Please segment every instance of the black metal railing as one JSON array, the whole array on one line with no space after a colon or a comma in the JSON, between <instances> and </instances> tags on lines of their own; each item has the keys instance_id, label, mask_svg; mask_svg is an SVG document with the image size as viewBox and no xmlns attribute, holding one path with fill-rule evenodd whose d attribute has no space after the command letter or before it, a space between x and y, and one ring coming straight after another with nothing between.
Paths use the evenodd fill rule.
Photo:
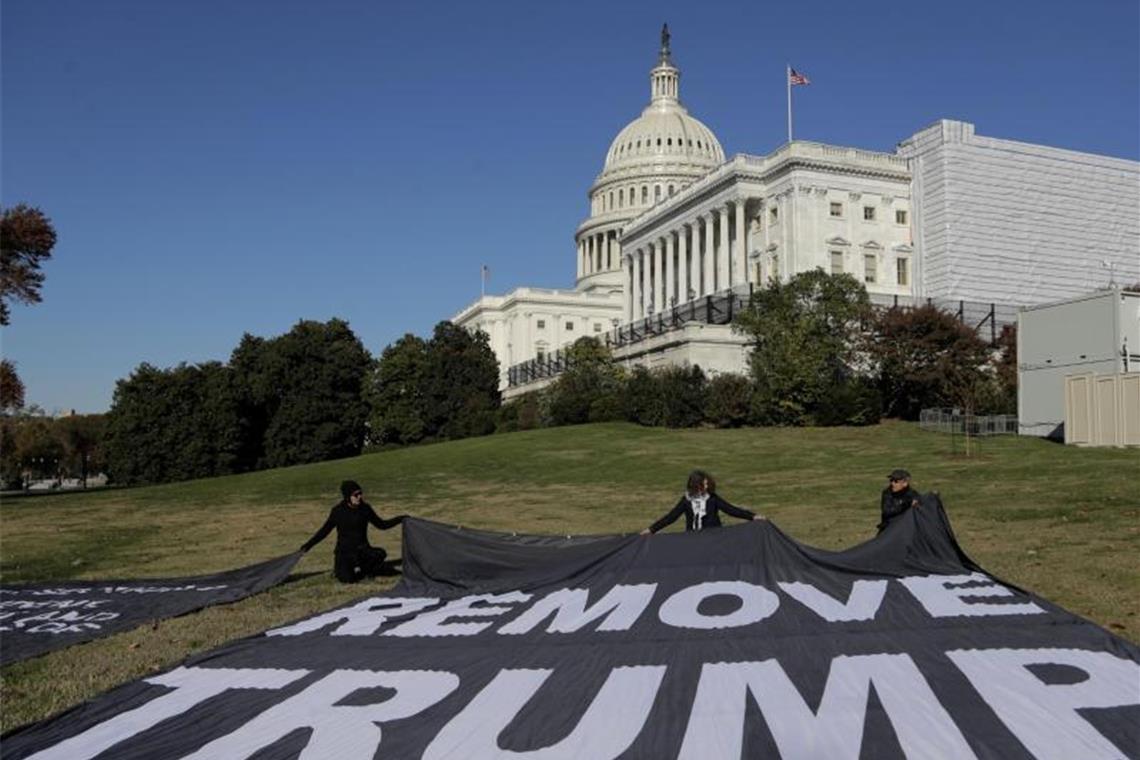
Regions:
<instances>
[{"instance_id":1,"label":"black metal railing","mask_svg":"<svg viewBox=\"0 0 1140 760\"><path fill-rule=\"evenodd\" d=\"M611 350L626 347L681 328L688 323L719 325L731 324L737 314L748 307L754 290L754 284L701 297L682 304L672 306L625 325L618 326L597 337ZM961 323L970 325L979 334L988 334L990 344L995 346L1001 325L1016 322L1016 307L974 301L871 295L872 306L877 309L910 308L922 305L931 305L954 314ZM566 369L568 360L563 349L508 367L508 386L514 387L545 379L554 378Z\"/></svg>"}]
</instances>

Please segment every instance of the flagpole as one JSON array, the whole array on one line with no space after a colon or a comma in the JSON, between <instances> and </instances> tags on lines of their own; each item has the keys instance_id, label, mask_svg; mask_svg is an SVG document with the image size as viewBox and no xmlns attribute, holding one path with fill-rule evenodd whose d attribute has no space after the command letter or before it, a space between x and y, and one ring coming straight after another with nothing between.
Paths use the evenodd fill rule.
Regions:
<instances>
[{"instance_id":1,"label":"flagpole","mask_svg":"<svg viewBox=\"0 0 1140 760\"><path fill-rule=\"evenodd\" d=\"M786 78L787 99L787 116L788 138L788 142L791 143L793 138L792 115L791 73L791 69L790 64L786 64Z\"/></svg>"},{"instance_id":2,"label":"flagpole","mask_svg":"<svg viewBox=\"0 0 1140 760\"><path fill-rule=\"evenodd\" d=\"M481 265L480 277L481 283L481 299L485 297L485 289L486 269L486 265Z\"/></svg>"}]
</instances>

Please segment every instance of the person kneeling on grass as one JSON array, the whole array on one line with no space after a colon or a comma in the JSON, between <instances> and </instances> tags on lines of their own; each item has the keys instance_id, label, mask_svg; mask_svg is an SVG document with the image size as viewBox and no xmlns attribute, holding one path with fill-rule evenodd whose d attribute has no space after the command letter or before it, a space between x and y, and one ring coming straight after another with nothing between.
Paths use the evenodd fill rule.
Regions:
<instances>
[{"instance_id":1,"label":"person kneeling on grass","mask_svg":"<svg viewBox=\"0 0 1140 760\"><path fill-rule=\"evenodd\" d=\"M649 535L657 532L676 521L683 513L686 520L686 531L696 531L721 526L719 512L724 512L735 517L747 520L763 520L767 518L748 510L734 506L716 494L716 484L712 476L701 470L694 470L688 477L685 493L672 509L649 527L641 531L641 535Z\"/></svg>"},{"instance_id":2,"label":"person kneeling on grass","mask_svg":"<svg viewBox=\"0 0 1140 760\"><path fill-rule=\"evenodd\" d=\"M369 522L382 531L392 528L404 521L406 514L387 520L380 518L369 504L364 501L362 488L354 481L346 480L339 486L343 499L332 508L326 521L300 549L304 554L323 540L335 528L337 532L337 541L334 556L334 575L341 583L354 583L365 577L396 574L392 564L384 562L387 555L384 549L368 544L367 531Z\"/></svg>"}]
</instances>

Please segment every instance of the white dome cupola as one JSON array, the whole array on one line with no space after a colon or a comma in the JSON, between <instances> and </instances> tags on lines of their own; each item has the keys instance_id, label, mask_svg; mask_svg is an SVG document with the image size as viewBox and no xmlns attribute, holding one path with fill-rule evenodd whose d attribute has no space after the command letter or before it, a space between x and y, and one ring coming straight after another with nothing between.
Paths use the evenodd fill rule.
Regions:
<instances>
[{"instance_id":1,"label":"white dome cupola","mask_svg":"<svg viewBox=\"0 0 1140 760\"><path fill-rule=\"evenodd\" d=\"M725 161L724 151L712 131L689 113L680 100L680 71L673 62L670 44L671 36L666 23L661 30L661 44L656 64L650 71L650 101L639 117L625 126L611 143L602 170L589 190L590 214L579 226L575 237L578 244L578 288L607 288L620 271L620 253L615 253L622 225L721 165Z\"/></svg>"}]
</instances>

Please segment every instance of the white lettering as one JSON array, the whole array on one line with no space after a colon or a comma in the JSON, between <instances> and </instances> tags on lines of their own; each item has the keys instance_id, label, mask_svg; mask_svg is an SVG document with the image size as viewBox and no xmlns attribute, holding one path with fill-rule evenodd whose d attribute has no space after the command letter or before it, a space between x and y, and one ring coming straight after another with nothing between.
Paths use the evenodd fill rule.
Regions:
<instances>
[{"instance_id":1,"label":"white lettering","mask_svg":"<svg viewBox=\"0 0 1140 760\"><path fill-rule=\"evenodd\" d=\"M458 676L444 671L400 671L382 672L338 669L294 696L270 708L235 731L207 744L183 760L244 759L300 728L312 728L307 744L299 755L299 760L373 760L382 738L380 723L410 717L440 701L459 686ZM396 694L377 705L336 705L339 701L359 690L378 687L396 689Z\"/></svg>"},{"instance_id":2,"label":"white lettering","mask_svg":"<svg viewBox=\"0 0 1140 760\"><path fill-rule=\"evenodd\" d=\"M164 720L181 714L201 703L230 689L279 689L306 675L308 670L196 668L179 668L171 672L147 679L148 683L170 687L174 690L137 708L119 714L79 734L31 756L28 760L89 760L122 741L151 728Z\"/></svg>"},{"instance_id":3,"label":"white lettering","mask_svg":"<svg viewBox=\"0 0 1140 760\"><path fill-rule=\"evenodd\" d=\"M853 585L846 604L839 601L810 584L795 582L781 582L777 584L784 592L806 606L825 620L831 622L865 621L873 619L882 603L887 587L887 580L856 580Z\"/></svg>"},{"instance_id":4,"label":"white lettering","mask_svg":"<svg viewBox=\"0 0 1140 760\"><path fill-rule=\"evenodd\" d=\"M497 738L551 674L552 670L503 670L454 718L442 729L425 751L422 760L489 760L497 758L516 758L530 760L575 760L582 758L605 760L619 756L629 748L640 732L652 706L665 671L665 666L615 667L571 733L555 744L530 751L520 752L500 749Z\"/></svg>"},{"instance_id":5,"label":"white lettering","mask_svg":"<svg viewBox=\"0 0 1140 760\"><path fill-rule=\"evenodd\" d=\"M973 752L908 655L879 654L834 658L818 710L813 712L777 661L704 664L679 757L680 760L738 760L742 755L747 699L750 692L760 709L783 760L826 758L830 760L859 760L870 687L872 683L907 758L975 758Z\"/></svg>"},{"instance_id":6,"label":"white lettering","mask_svg":"<svg viewBox=\"0 0 1140 760\"><path fill-rule=\"evenodd\" d=\"M454 623L448 622L453 617L487 617L499 615L511 611L511 607L493 606L474 607L478 604L519 603L531 598L530 594L515 591L499 595L489 594L468 596L448 603L439 609L424 613L386 632L385 636L405 637L424 636L434 637L441 636L465 636L474 635L492 625L492 621Z\"/></svg>"},{"instance_id":7,"label":"white lettering","mask_svg":"<svg viewBox=\"0 0 1140 760\"><path fill-rule=\"evenodd\" d=\"M718 581L697 584L678 591L667 599L659 609L659 617L663 623L676 627L702 629L716 629L743 626L763 620L773 614L779 606L779 597L764 587L741 581ZM704 615L698 609L700 603L706 599L715 596L734 596L741 600L741 608L724 615Z\"/></svg>"},{"instance_id":8,"label":"white lettering","mask_svg":"<svg viewBox=\"0 0 1140 760\"><path fill-rule=\"evenodd\" d=\"M343 623L333 631L331 635L344 636L363 636L373 634L388 620L418 612L439 602L439 598L389 598L373 597L350 607L331 611L281 628L268 631L267 636L294 636L318 630L335 623Z\"/></svg>"},{"instance_id":9,"label":"white lettering","mask_svg":"<svg viewBox=\"0 0 1140 760\"><path fill-rule=\"evenodd\" d=\"M938 617L1041 614L1045 611L1033 602L1006 604L988 602L966 603L963 599L974 598L1006 598L1016 596L1012 590L997 583L981 572L968 575L947 576L943 575L905 577L898 579L926 609L931 616ZM985 584L981 586L963 587L957 584L980 583Z\"/></svg>"},{"instance_id":10,"label":"white lettering","mask_svg":"<svg viewBox=\"0 0 1140 760\"><path fill-rule=\"evenodd\" d=\"M595 629L601 631L628 630L644 611L651 601L657 584L619 585L615 586L600 599L591 606L587 607L589 590L585 589L562 589L549 594L518 617L498 630L499 634L525 634L554 614L554 619L546 630L552 633L569 633L577 631L604 615L605 619Z\"/></svg>"},{"instance_id":11,"label":"white lettering","mask_svg":"<svg viewBox=\"0 0 1140 760\"><path fill-rule=\"evenodd\" d=\"M946 654L966 676L1001 720L1032 754L1041 760L1120 758L1127 754L1104 737L1078 713L1079 709L1140 705L1140 664L1107 653L1070 649L992 649L951 651ZM1079 669L1086 676L1077 683L1050 684L1043 681L1027 668L1032 665L1063 665Z\"/></svg>"}]
</instances>

